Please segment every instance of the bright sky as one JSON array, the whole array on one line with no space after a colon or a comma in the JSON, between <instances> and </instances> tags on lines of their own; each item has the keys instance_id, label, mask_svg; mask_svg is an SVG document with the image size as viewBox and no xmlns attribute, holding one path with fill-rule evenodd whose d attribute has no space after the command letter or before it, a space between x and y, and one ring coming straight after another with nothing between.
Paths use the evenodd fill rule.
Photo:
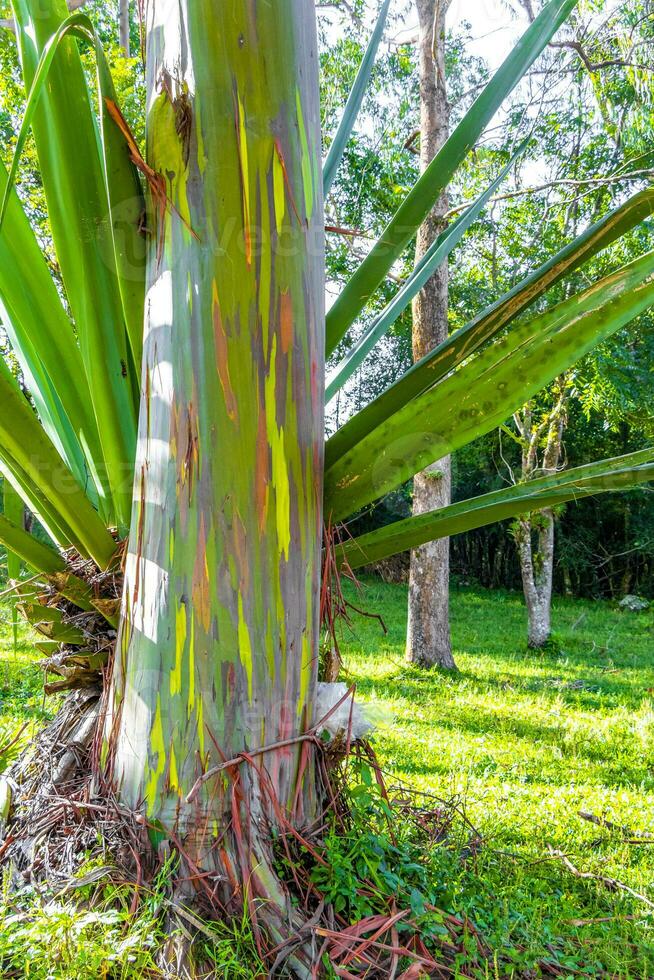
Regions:
<instances>
[{"instance_id":1,"label":"bright sky","mask_svg":"<svg viewBox=\"0 0 654 980\"><path fill-rule=\"evenodd\" d=\"M498 0L454 0L448 12L448 25L454 27L459 21L468 21L472 27L472 36L476 42L470 47L475 55L482 56L492 70L498 67L508 54L516 39L524 30L527 25L526 17L522 12L514 18L505 4Z\"/></svg>"},{"instance_id":2,"label":"bright sky","mask_svg":"<svg viewBox=\"0 0 654 980\"><path fill-rule=\"evenodd\" d=\"M527 25L526 17L516 4L510 3L518 16L513 16L506 3L501 0L452 0L447 19L448 27L452 28L463 21L467 21L471 25L473 42L470 46L471 53L484 59L492 71L498 67L509 52L515 40L524 30ZM417 15L408 15L406 22L408 35L414 34L417 27Z\"/></svg>"}]
</instances>

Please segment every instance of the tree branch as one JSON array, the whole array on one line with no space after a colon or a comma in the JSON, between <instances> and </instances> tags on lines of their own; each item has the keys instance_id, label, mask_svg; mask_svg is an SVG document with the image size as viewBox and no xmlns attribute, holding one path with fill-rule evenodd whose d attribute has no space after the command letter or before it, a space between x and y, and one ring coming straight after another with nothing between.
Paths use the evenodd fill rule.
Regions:
<instances>
[{"instance_id":1,"label":"tree branch","mask_svg":"<svg viewBox=\"0 0 654 980\"><path fill-rule=\"evenodd\" d=\"M590 178L582 180L566 179L554 180L543 184L506 193L489 199L488 205L530 195L561 186L567 186L577 189L584 186L604 186L622 181L650 178L654 176L654 169L645 169L625 174L617 174L602 178ZM470 207L469 201L455 206L448 211L444 217L446 219L453 217Z\"/></svg>"}]
</instances>

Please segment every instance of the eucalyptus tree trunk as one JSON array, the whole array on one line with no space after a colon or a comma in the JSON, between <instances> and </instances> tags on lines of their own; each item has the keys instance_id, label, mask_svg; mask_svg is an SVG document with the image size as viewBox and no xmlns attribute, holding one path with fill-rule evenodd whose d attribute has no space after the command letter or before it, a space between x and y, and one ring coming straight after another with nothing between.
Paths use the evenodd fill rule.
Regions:
<instances>
[{"instance_id":1,"label":"eucalyptus tree trunk","mask_svg":"<svg viewBox=\"0 0 654 980\"><path fill-rule=\"evenodd\" d=\"M449 539L441 539L416 548L411 555L406 659L417 664L455 669L451 646L449 615ZM421 117L420 136L420 159L422 171L426 168L447 139L449 130L449 108L446 89L444 39L446 13L450 0L415 0L419 18L419 60ZM413 359L418 361L448 336L448 267L446 261L419 294L413 304ZM417 515L449 504L451 499L451 461L447 457L414 477L413 513ZM416 249L417 263L442 229L443 216L447 209L447 195L443 194L419 230Z\"/></svg>"},{"instance_id":2,"label":"eucalyptus tree trunk","mask_svg":"<svg viewBox=\"0 0 654 980\"><path fill-rule=\"evenodd\" d=\"M248 898L251 913L289 936L290 907L272 869L270 833L288 821L299 827L315 816L315 783L311 742L301 738L311 726L317 664L323 455L324 279L317 55L313 6L301 0L150 0L147 11L147 150L149 166L164 178L168 202L152 194L142 389L132 525L126 562L123 608L107 717L103 761L123 802L142 812L155 837L175 840L196 883L225 903ZM262 753L258 750L282 742L285 746Z\"/></svg>"}]
</instances>

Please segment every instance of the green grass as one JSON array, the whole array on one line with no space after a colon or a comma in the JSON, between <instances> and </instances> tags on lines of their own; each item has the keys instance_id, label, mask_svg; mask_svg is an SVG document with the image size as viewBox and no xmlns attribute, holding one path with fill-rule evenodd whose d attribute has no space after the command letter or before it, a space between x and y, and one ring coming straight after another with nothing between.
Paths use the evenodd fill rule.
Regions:
<instances>
[{"instance_id":1,"label":"green grass","mask_svg":"<svg viewBox=\"0 0 654 980\"><path fill-rule=\"evenodd\" d=\"M43 674L37 665L39 656L33 645L34 634L19 618L16 644L14 644L11 612L10 605L0 603L0 772L4 769L28 738L51 717L58 701L51 699L46 700L43 693ZM20 740L7 752L3 748L11 743L22 730Z\"/></svg>"},{"instance_id":2,"label":"green grass","mask_svg":"<svg viewBox=\"0 0 654 980\"><path fill-rule=\"evenodd\" d=\"M577 812L584 809L628 828L634 838L654 833L654 615L622 613L610 604L557 600L554 615L559 651L538 654L525 648L525 612L521 596L477 590L453 592L452 619L457 675L408 668L403 661L407 589L367 579L354 603L382 616L389 632L384 636L377 622L355 615L351 629L342 631L346 676L356 682L360 699L372 703L381 720L374 742L390 784L399 779L444 799L456 798L483 839L483 846L465 849L470 832L460 824L449 843L434 848L429 865L440 907L470 916L497 952L499 964L488 977L539 977L535 964L548 960L575 975L634 978L654 978L654 933L649 906L621 891L612 891L597 881L577 879L547 852L549 846L566 853L578 869L614 878L654 900L654 845L628 843L623 834L582 821ZM160 938L160 926L149 907L132 923L117 892L112 903L76 914L70 905L25 896L18 921L13 898L0 903L0 958L36 980L105 976L127 978L150 975L152 947ZM52 714L55 704L42 698L42 680L28 631L20 626L17 650L12 649L10 612L0 605L0 749L26 723L25 736ZM211 946L218 976L249 976L245 959L252 937L221 934Z\"/></svg>"},{"instance_id":3,"label":"green grass","mask_svg":"<svg viewBox=\"0 0 654 980\"><path fill-rule=\"evenodd\" d=\"M385 637L376 621L355 616L351 630L344 630L342 648L347 676L356 683L360 699L373 703L381 718L375 745L390 782L397 778L444 798L460 796L470 820L481 833L486 845L465 863L442 861L450 880L443 883L444 898L454 910L468 911L498 948L516 959L518 968L547 957L594 975L654 977L654 933L647 905L597 882L575 878L548 854L548 845L567 854L578 869L612 877L654 900L654 845L625 843L624 835L583 821L577 811L588 811L629 829L634 838L654 833L654 638L652 614L624 614L608 603L557 600L553 616L560 652L536 653L526 649L526 621L520 595L468 590L454 591L452 603L453 643L459 674L421 670L404 665L407 588L367 579L355 604L382 616L389 632Z\"/></svg>"}]
</instances>

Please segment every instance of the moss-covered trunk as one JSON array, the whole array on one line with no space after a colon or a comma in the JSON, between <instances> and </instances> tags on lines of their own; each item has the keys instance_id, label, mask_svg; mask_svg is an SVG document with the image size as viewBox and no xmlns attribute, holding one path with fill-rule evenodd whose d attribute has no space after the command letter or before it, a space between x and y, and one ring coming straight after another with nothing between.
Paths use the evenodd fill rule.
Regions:
<instances>
[{"instance_id":1,"label":"moss-covered trunk","mask_svg":"<svg viewBox=\"0 0 654 980\"><path fill-rule=\"evenodd\" d=\"M165 179L168 206L152 203L138 452L122 618L107 724L104 761L124 802L144 812L151 828L172 833L198 872L196 884L229 896L245 887L250 897L277 898L269 861L267 824L311 819L314 790L310 743L298 742L230 767L196 785L202 774L239 754L298 737L310 727L316 678L322 494L324 277L317 60L313 5L301 0L150 0L147 12L148 164ZM280 801L282 817L269 802L271 786Z\"/></svg>"}]
</instances>

